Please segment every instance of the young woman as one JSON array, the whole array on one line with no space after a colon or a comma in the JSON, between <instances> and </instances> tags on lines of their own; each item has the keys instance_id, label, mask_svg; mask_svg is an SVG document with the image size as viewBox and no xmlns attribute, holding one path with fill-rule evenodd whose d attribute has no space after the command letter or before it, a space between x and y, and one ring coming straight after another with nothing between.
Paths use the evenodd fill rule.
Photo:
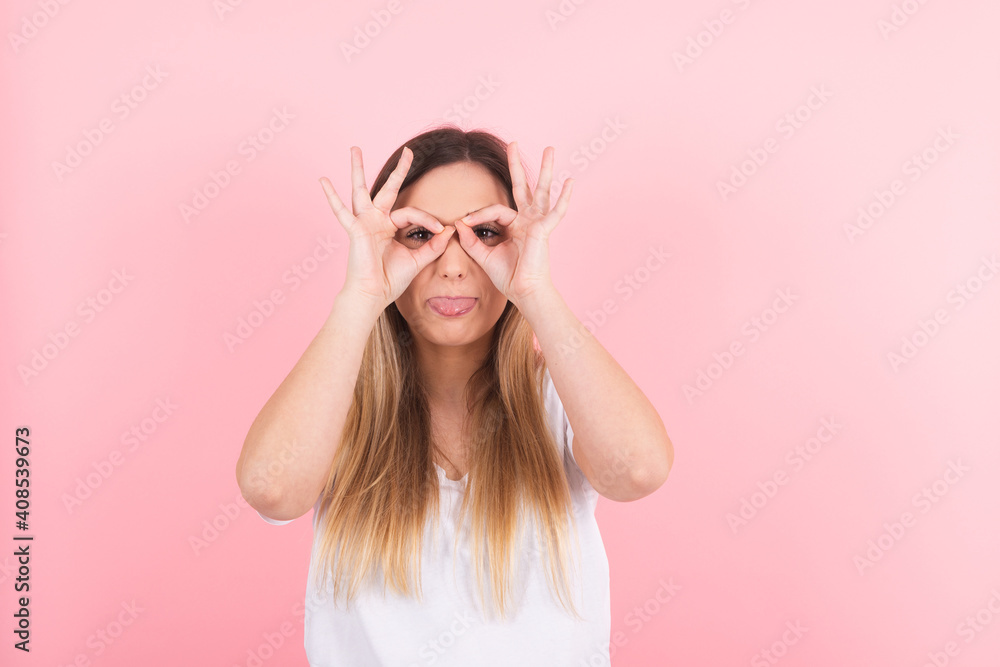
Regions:
<instances>
[{"instance_id":1,"label":"young woman","mask_svg":"<svg viewBox=\"0 0 1000 667\"><path fill-rule=\"evenodd\" d=\"M326 178L320 179L332 209L350 239L346 280L322 329L252 423L236 468L242 495L268 523L284 524L314 509L314 536L304 612L306 652L311 665L524 665L609 665L610 607L608 562L594 513L598 495L626 502L651 494L667 479L674 453L662 421L644 394L572 313L554 287L549 272L548 239L568 209L572 179L549 208L554 149L546 147L536 190L529 190L516 146L491 134L446 126L420 134L395 151L367 191L360 148L352 147L352 215Z\"/></svg>"}]
</instances>

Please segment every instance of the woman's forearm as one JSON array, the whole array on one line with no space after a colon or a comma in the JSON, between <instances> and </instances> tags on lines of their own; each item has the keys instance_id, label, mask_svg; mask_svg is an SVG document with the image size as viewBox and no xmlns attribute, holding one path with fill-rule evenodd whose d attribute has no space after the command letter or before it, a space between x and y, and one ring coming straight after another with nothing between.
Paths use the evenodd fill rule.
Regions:
<instances>
[{"instance_id":1,"label":"woman's forearm","mask_svg":"<svg viewBox=\"0 0 1000 667\"><path fill-rule=\"evenodd\" d=\"M342 291L337 296L328 318L299 360L260 411L249 430L236 469L240 489L249 504L266 516L280 520L298 518L312 507L325 485L351 404L365 346L381 309L351 292Z\"/></svg>"},{"instance_id":2,"label":"woman's forearm","mask_svg":"<svg viewBox=\"0 0 1000 667\"><path fill-rule=\"evenodd\" d=\"M662 420L652 404L624 370L575 316L555 287L550 285L521 300L518 306L535 333L554 385L574 431L573 453L581 470L600 494L614 500L635 500L651 493L665 481L673 462L673 449Z\"/></svg>"}]
</instances>

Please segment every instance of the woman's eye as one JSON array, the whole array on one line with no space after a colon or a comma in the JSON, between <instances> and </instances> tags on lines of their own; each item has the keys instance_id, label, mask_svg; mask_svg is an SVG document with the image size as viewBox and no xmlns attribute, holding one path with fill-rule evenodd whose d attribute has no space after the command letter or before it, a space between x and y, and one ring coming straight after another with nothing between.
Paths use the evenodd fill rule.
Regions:
<instances>
[{"instance_id":1,"label":"woman's eye","mask_svg":"<svg viewBox=\"0 0 1000 667\"><path fill-rule=\"evenodd\" d=\"M429 239L431 234L429 231L421 228L419 228L409 232L405 237L410 240L424 241ZM425 237L417 237L422 234L428 235Z\"/></svg>"},{"instance_id":2,"label":"woman's eye","mask_svg":"<svg viewBox=\"0 0 1000 667\"><path fill-rule=\"evenodd\" d=\"M495 239L500 236L500 231L488 225L483 225L485 226L477 227L474 231L479 235L482 231L490 235L480 236L480 239L484 241L490 241Z\"/></svg>"},{"instance_id":3,"label":"woman's eye","mask_svg":"<svg viewBox=\"0 0 1000 667\"><path fill-rule=\"evenodd\" d=\"M500 231L494 227L489 225L482 225L473 230L482 241L486 242L490 242L495 240L501 236ZM407 233L405 238L409 241L414 242L423 242L429 240L433 234L429 231L423 228L417 228Z\"/></svg>"}]
</instances>

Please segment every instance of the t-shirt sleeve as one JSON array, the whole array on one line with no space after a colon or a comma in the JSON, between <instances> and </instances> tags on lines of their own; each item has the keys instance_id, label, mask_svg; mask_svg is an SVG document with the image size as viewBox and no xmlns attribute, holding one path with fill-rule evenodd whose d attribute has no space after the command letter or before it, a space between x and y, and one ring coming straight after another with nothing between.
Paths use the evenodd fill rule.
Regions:
<instances>
[{"instance_id":1,"label":"t-shirt sleeve","mask_svg":"<svg viewBox=\"0 0 1000 667\"><path fill-rule=\"evenodd\" d=\"M278 520L267 517L262 514L257 510L258 515L266 522L275 525L283 525L291 522L293 520Z\"/></svg>"},{"instance_id":2,"label":"t-shirt sleeve","mask_svg":"<svg viewBox=\"0 0 1000 667\"><path fill-rule=\"evenodd\" d=\"M574 432L566 414L565 410L552 381L547 367L543 379L543 389L544 403L550 427L560 449L563 453L564 465L571 488L582 492L589 504L594 505L599 495L577 464L573 451Z\"/></svg>"}]
</instances>

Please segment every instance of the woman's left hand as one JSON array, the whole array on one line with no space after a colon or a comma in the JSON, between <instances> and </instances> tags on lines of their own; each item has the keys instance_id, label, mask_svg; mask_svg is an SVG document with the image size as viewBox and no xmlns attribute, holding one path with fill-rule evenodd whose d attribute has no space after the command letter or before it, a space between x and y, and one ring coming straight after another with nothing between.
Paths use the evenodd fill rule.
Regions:
<instances>
[{"instance_id":1,"label":"woman's left hand","mask_svg":"<svg viewBox=\"0 0 1000 667\"><path fill-rule=\"evenodd\" d=\"M542 164L536 189L533 196L527 185L516 142L509 142L507 150L516 210L501 204L494 204L456 221L455 225L462 247L484 270L498 289L516 306L537 290L551 285L548 251L548 238L567 210L574 179L570 178L564 184L553 209L548 210L555 148L549 146L543 151ZM471 228L484 222L495 222L502 227L504 241L490 247Z\"/></svg>"}]
</instances>

